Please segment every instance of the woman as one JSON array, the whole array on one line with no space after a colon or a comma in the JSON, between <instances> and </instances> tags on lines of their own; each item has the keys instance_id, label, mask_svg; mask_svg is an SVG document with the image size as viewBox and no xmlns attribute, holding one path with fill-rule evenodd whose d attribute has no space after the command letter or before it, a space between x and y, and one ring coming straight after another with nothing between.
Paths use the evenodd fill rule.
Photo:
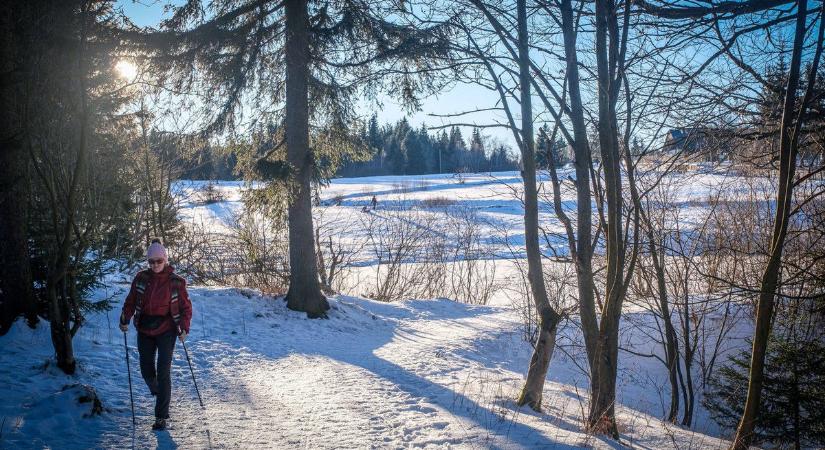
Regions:
<instances>
[{"instance_id":1,"label":"woman","mask_svg":"<svg viewBox=\"0 0 825 450\"><path fill-rule=\"evenodd\" d=\"M120 329L125 333L128 329L129 320L134 316L134 323L138 333L138 346L141 373L153 396L156 396L155 415L156 419L152 428L156 430L166 429L166 421L169 417L169 409L171 393L171 380L170 371L176 337L184 341L189 332L192 313L192 307L186 289L186 283L183 278L173 273L173 269L168 263L167 252L159 239L154 239L146 251L149 268L138 273L132 283L130 291L125 301L120 318Z\"/></svg>"}]
</instances>

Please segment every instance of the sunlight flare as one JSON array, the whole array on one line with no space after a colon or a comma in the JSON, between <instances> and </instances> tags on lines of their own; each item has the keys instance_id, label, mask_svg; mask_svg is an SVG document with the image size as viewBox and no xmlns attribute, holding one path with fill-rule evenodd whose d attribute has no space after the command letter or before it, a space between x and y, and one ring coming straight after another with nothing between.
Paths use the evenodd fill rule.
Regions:
<instances>
[{"instance_id":1,"label":"sunlight flare","mask_svg":"<svg viewBox=\"0 0 825 450\"><path fill-rule=\"evenodd\" d=\"M120 77L128 81L131 81L135 79L137 75L137 69L136 65L132 62L128 60L122 59L117 62L115 66L116 71Z\"/></svg>"}]
</instances>

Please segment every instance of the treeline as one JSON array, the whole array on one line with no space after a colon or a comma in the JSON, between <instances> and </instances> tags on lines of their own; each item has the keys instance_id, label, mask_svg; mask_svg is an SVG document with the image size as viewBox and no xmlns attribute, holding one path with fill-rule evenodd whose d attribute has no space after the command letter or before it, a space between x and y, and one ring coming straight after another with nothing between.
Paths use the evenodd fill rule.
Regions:
<instances>
[{"instance_id":1,"label":"treeline","mask_svg":"<svg viewBox=\"0 0 825 450\"><path fill-rule=\"evenodd\" d=\"M473 129L469 140L465 140L460 128L456 126L431 133L425 125L414 129L405 117L394 124L379 125L377 115L373 115L366 126L361 129L360 135L367 148L366 154L360 157L348 157L337 171L337 176L348 177L379 175L411 175L437 173L486 172L516 170L519 166L518 159L507 145L493 141L488 136L484 136L478 128Z\"/></svg>"},{"instance_id":2,"label":"treeline","mask_svg":"<svg viewBox=\"0 0 825 450\"><path fill-rule=\"evenodd\" d=\"M394 124L379 124L377 115L373 115L365 126L358 131L354 141L360 144L359 149L344 156L329 169L338 177L352 177L382 175L410 175L440 173L487 172L519 170L519 161L517 154L507 145L482 134L480 128L473 129L469 140L465 139L460 128L456 126L431 133L425 124L415 129L405 117ZM267 145L268 140L259 138L243 144L235 143L220 145L206 143L194 150L180 149L179 154L179 178L184 179L232 180L242 178L238 164L239 153L252 146L257 152ZM567 162L566 156L562 156L564 146L559 142L556 147L558 155L556 161ZM538 151L539 164L546 165L549 159L544 151ZM546 140L539 140L539 149L548 148ZM273 135L277 135L277 130L268 130Z\"/></svg>"}]
</instances>

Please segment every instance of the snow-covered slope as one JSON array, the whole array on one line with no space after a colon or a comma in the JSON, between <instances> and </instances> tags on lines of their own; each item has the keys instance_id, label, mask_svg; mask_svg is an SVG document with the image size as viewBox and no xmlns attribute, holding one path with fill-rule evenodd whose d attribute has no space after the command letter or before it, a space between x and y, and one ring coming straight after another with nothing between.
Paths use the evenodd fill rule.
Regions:
<instances>
[{"instance_id":1,"label":"snow-covered slope","mask_svg":"<svg viewBox=\"0 0 825 450\"><path fill-rule=\"evenodd\" d=\"M128 274L112 277L107 287L96 292L97 299L112 298L116 306L113 311L91 315L74 340L79 373L69 378L54 367L47 323L32 331L19 322L0 341L0 448L372 448L618 448L614 441L580 431L586 409L588 380L580 369L582 356L556 350L544 393L544 413L514 406L527 368L532 347L522 339L522 321L511 305L511 295L505 291L489 306L471 306L443 299L405 301L387 304L346 295L334 296L329 320L306 320L305 315L287 310L283 301L251 291L222 287L189 287L196 314L187 344L206 409L200 409L182 347L177 346L173 368L172 429L158 433L150 431L154 404L139 374L133 329L127 334L138 424L133 433L123 337L116 320L129 280ZM505 232L505 243L491 239L487 243L503 253L524 244L517 172L488 175L387 177L336 180L320 194L323 219L346 231L344 238L358 239L365 215L404 221L404 214L440 213L419 205L428 199L446 198L455 205L475 211L486 237ZM727 444L709 436L661 422L666 372L658 361L621 353L618 414L623 443L639 448L724 448ZM241 208L241 182L221 182L218 187L225 200L207 205L186 199L181 212L182 219L220 233ZM677 195L686 203L705 198L712 187L724 182L724 177L708 173L697 177ZM719 431L699 408L695 429L718 436ZM183 182L176 187L181 198L192 199L203 182ZM90 416L94 402L77 402L92 390L100 397L102 412ZM573 324L565 323L560 340L570 347L577 334ZM344 291L355 296L367 291L362 278L356 277ZM700 201L686 210L686 221L703 213ZM357 270L371 271L372 257L366 251ZM542 222L553 228L555 221L549 209L542 211ZM377 211L362 212L374 194L379 204ZM572 192L565 192L565 209L575 210ZM507 261L501 258L498 276L508 276ZM636 321L647 320L642 312L632 312Z\"/></svg>"},{"instance_id":2,"label":"snow-covered slope","mask_svg":"<svg viewBox=\"0 0 825 450\"><path fill-rule=\"evenodd\" d=\"M343 296L333 298L330 320L307 320L304 315L287 310L282 300L234 289L197 287L190 289L196 316L187 344L206 409L200 408L181 346L177 346L173 368L172 428L164 432L151 432L152 400L138 373L134 331L128 333L138 427L133 435L123 337L116 327L117 311L92 316L75 340L79 366L77 376L67 377L49 363L51 351L47 326L32 331L19 322L0 342L4 348L0 360L0 415L5 419L0 445L4 448L210 448L519 448L616 447L614 442L580 432L584 387L549 381L545 391L545 413L539 414L514 405L531 347L521 339L514 315L508 308L466 305L447 300L412 300L391 304ZM663 424L658 418L630 408L619 408L624 443L645 448L724 448L723 441ZM96 389L104 412L87 418L92 404L76 401L86 392L84 385ZM122 283L108 293L120 297L128 285Z\"/></svg>"}]
</instances>

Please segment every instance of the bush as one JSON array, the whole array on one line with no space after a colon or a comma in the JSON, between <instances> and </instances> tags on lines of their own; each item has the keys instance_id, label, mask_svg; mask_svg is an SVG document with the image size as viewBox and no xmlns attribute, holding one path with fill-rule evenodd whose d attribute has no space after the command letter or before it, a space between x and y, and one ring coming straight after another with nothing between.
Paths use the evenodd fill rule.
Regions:
<instances>
[{"instance_id":1,"label":"bush","mask_svg":"<svg viewBox=\"0 0 825 450\"><path fill-rule=\"evenodd\" d=\"M206 205L217 203L223 201L225 199L221 191L217 187L213 182L209 182L200 189L199 196L200 203Z\"/></svg>"},{"instance_id":2,"label":"bush","mask_svg":"<svg viewBox=\"0 0 825 450\"><path fill-rule=\"evenodd\" d=\"M441 196L434 196L421 200L420 203L422 207L430 209L435 208L440 208L452 206L456 204L456 200Z\"/></svg>"}]
</instances>

